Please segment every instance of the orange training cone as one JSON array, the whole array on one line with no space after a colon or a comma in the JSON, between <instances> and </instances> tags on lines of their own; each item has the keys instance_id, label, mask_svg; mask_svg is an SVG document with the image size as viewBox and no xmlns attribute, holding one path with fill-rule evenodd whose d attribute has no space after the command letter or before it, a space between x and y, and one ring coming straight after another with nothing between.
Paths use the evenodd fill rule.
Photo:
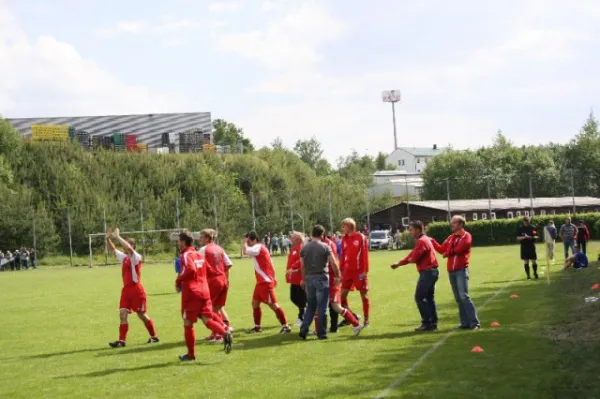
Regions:
<instances>
[{"instance_id":1,"label":"orange training cone","mask_svg":"<svg viewBox=\"0 0 600 399\"><path fill-rule=\"evenodd\" d=\"M500 323L496 321L495 321L491 323L491 326L494 327L499 327L500 325Z\"/></svg>"},{"instance_id":2,"label":"orange training cone","mask_svg":"<svg viewBox=\"0 0 600 399\"><path fill-rule=\"evenodd\" d=\"M481 346L476 346L470 351L473 353L480 353L484 352L483 348L479 347Z\"/></svg>"},{"instance_id":3,"label":"orange training cone","mask_svg":"<svg viewBox=\"0 0 600 399\"><path fill-rule=\"evenodd\" d=\"M511 299L515 299L520 297L516 294L512 294L510 297Z\"/></svg>"},{"instance_id":4,"label":"orange training cone","mask_svg":"<svg viewBox=\"0 0 600 399\"><path fill-rule=\"evenodd\" d=\"M598 290L600 288L600 284L598 283L597 283L593 285L592 288L594 290Z\"/></svg>"}]
</instances>

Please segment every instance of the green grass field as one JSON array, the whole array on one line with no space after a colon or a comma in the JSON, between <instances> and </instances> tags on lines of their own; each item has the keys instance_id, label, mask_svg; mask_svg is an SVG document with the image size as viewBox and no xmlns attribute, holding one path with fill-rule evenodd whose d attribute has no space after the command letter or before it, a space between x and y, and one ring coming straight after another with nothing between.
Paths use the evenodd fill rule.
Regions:
<instances>
[{"instance_id":1,"label":"green grass field","mask_svg":"<svg viewBox=\"0 0 600 399\"><path fill-rule=\"evenodd\" d=\"M221 346L198 342L196 363L180 364L176 356L185 352L179 311L181 298L173 290L175 274L171 264L147 265L143 270L143 281L148 295L149 315L154 319L162 343L146 347L146 331L137 318L132 318L126 349L109 349L107 343L117 338L120 273L119 267L42 269L36 271L0 274L0 398L86 398L90 397L189 398L326 398L375 397L383 393L390 398L539 398L600 397L596 375L598 340L598 303L584 303L583 297L593 295L590 286L600 278L596 264L586 270L568 274L552 273L553 282L549 287L544 280L525 282L517 246L474 249L471 270L471 292L482 322L483 330L450 333L458 323L456 309L444 267L437 286L440 332L421 335L412 331L420 322L413 295L417 274L413 265L393 271L387 266L406 252L376 252L371 254L372 326L355 339L347 327L327 341L298 341L296 327L293 334L280 336L275 315L263 307L264 334L248 336L242 331L253 325L250 303L255 277L249 260L235 260L227 310L236 329L233 354L225 356ZM276 293L292 323L296 315L284 277L284 258L274 257L280 282ZM356 312L362 312L359 294L351 293L350 304ZM203 338L209 331L197 324L197 338ZM479 354L469 352L475 344L486 350ZM490 328L491 321L499 321L500 328ZM598 246L593 244L589 252L594 255ZM508 299L515 292L519 299Z\"/></svg>"}]
</instances>

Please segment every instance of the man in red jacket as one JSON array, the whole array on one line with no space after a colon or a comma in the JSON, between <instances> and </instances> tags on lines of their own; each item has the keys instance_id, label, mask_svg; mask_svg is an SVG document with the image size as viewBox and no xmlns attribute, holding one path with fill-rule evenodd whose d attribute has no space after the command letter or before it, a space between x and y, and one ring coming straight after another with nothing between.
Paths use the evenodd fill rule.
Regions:
<instances>
[{"instance_id":1,"label":"man in red jacket","mask_svg":"<svg viewBox=\"0 0 600 399\"><path fill-rule=\"evenodd\" d=\"M350 290L354 287L360 292L363 306L364 322L364 327L369 327L370 300L368 296L369 287L368 280L369 265L368 248L368 239L362 234L356 231L356 223L352 218L347 218L341 221L341 227L344 234L342 241L342 254L339 267L342 271L341 302L342 306L349 310L347 299Z\"/></svg>"},{"instance_id":2,"label":"man in red jacket","mask_svg":"<svg viewBox=\"0 0 600 399\"><path fill-rule=\"evenodd\" d=\"M433 331L437 330L438 316L434 297L435 291L435 285L439 277L438 264L434 249L430 239L423 233L424 229L423 223L419 221L414 221L410 223L409 232L416 241L414 248L408 256L397 263L391 265L392 270L410 263L416 264L419 275L415 294L415 298L422 320L422 325L414 330L421 332Z\"/></svg>"},{"instance_id":3,"label":"man in red jacket","mask_svg":"<svg viewBox=\"0 0 600 399\"><path fill-rule=\"evenodd\" d=\"M450 282L454 296L459 308L459 316L460 322L459 329L479 330L480 324L475 307L468 293L469 269L468 270L472 243L472 235L464 230L465 220L462 216L454 216L451 221L451 227L452 233L441 245L432 238L431 241L435 250L447 258L447 268L449 275Z\"/></svg>"}]
</instances>

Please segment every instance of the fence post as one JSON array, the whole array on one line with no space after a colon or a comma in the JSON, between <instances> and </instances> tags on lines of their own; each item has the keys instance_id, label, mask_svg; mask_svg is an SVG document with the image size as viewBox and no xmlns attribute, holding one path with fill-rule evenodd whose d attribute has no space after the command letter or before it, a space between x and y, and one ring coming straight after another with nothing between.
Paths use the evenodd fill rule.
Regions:
<instances>
[{"instance_id":1,"label":"fence post","mask_svg":"<svg viewBox=\"0 0 600 399\"><path fill-rule=\"evenodd\" d=\"M107 232L107 228L106 213L105 205L103 205L103 216L104 226L104 230L105 234ZM105 252L105 266L109 265L108 264L108 246L106 238L105 241L104 246Z\"/></svg>"},{"instance_id":2,"label":"fence post","mask_svg":"<svg viewBox=\"0 0 600 399\"><path fill-rule=\"evenodd\" d=\"M67 212L68 232L69 239L70 257L70 266L73 267L73 257L72 240L71 223L70 212L70 208L71 207L67 206ZM91 242L90 240L90 244L91 246Z\"/></svg>"},{"instance_id":3,"label":"fence post","mask_svg":"<svg viewBox=\"0 0 600 399\"><path fill-rule=\"evenodd\" d=\"M93 257L92 252L92 236L90 235L88 235L89 254L89 268L92 268ZM106 239L105 240L106 242Z\"/></svg>"},{"instance_id":4,"label":"fence post","mask_svg":"<svg viewBox=\"0 0 600 399\"><path fill-rule=\"evenodd\" d=\"M37 259L37 243L36 228L35 211L35 207L33 207L32 210L33 238L33 245L34 253L36 257L36 261Z\"/></svg>"},{"instance_id":5,"label":"fence post","mask_svg":"<svg viewBox=\"0 0 600 399\"><path fill-rule=\"evenodd\" d=\"M451 220L451 211L450 186L450 181L448 177L446 180L447 198L448 217L448 222L452 221Z\"/></svg>"}]
</instances>

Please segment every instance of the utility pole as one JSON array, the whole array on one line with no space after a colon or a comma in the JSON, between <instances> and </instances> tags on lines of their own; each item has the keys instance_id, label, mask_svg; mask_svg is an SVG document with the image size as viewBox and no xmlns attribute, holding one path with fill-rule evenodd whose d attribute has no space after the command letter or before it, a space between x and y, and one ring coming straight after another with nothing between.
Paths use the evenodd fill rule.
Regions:
<instances>
[{"instance_id":1,"label":"utility pole","mask_svg":"<svg viewBox=\"0 0 600 399\"><path fill-rule=\"evenodd\" d=\"M69 241L70 253L70 264L72 268L73 266L73 255L72 242L71 223L70 212L70 208L71 207L67 206L67 216Z\"/></svg>"},{"instance_id":2,"label":"utility pole","mask_svg":"<svg viewBox=\"0 0 600 399\"><path fill-rule=\"evenodd\" d=\"M406 198L406 202L407 216L410 224L411 219L410 212L410 207L409 198L408 187L407 178L405 175L405 184Z\"/></svg>"},{"instance_id":3,"label":"utility pole","mask_svg":"<svg viewBox=\"0 0 600 399\"><path fill-rule=\"evenodd\" d=\"M571 188L572 199L573 211L574 216L576 213L575 191L574 182L574 174L572 169L570 172Z\"/></svg>"},{"instance_id":4,"label":"utility pole","mask_svg":"<svg viewBox=\"0 0 600 399\"><path fill-rule=\"evenodd\" d=\"M256 231L256 226L255 207L255 200L253 191L250 192L251 199L252 213L253 227L253 231Z\"/></svg>"},{"instance_id":5,"label":"utility pole","mask_svg":"<svg viewBox=\"0 0 600 399\"><path fill-rule=\"evenodd\" d=\"M369 193L367 188L366 197L366 202L367 220L367 229L369 233L371 231L370 216L370 212ZM370 237L370 234L369 235Z\"/></svg>"},{"instance_id":6,"label":"utility pole","mask_svg":"<svg viewBox=\"0 0 600 399\"><path fill-rule=\"evenodd\" d=\"M487 189L488 199L488 204L490 223L491 235L491 239L493 243L494 241L494 228L493 223L490 221L493 220L492 215L492 211L491 192L490 185L489 176L486 176Z\"/></svg>"},{"instance_id":7,"label":"utility pole","mask_svg":"<svg viewBox=\"0 0 600 399\"><path fill-rule=\"evenodd\" d=\"M452 221L451 220L451 216L450 189L450 180L448 177L446 180L447 196L447 200L448 218L448 222Z\"/></svg>"},{"instance_id":8,"label":"utility pole","mask_svg":"<svg viewBox=\"0 0 600 399\"><path fill-rule=\"evenodd\" d=\"M330 229L330 233L333 233L334 229L333 223L332 208L332 198L331 183L328 187L328 191L329 209L329 215Z\"/></svg>"},{"instance_id":9,"label":"utility pole","mask_svg":"<svg viewBox=\"0 0 600 399\"><path fill-rule=\"evenodd\" d=\"M401 99L400 90L387 90L382 92L382 98L383 102L387 102L391 103L392 107L393 128L394 140L394 150L398 148L397 133L396 122L395 103L400 102Z\"/></svg>"},{"instance_id":10,"label":"utility pole","mask_svg":"<svg viewBox=\"0 0 600 399\"><path fill-rule=\"evenodd\" d=\"M108 246L107 241L108 240L104 239L105 253L105 266L108 265ZM105 234L107 232L107 228L106 213L105 205L103 205L103 216L104 226L104 230Z\"/></svg>"},{"instance_id":11,"label":"utility pole","mask_svg":"<svg viewBox=\"0 0 600 399\"><path fill-rule=\"evenodd\" d=\"M218 243L219 234L218 233L218 212L217 197L216 193L213 194L214 212L215 227L216 237L216 242Z\"/></svg>"},{"instance_id":12,"label":"utility pole","mask_svg":"<svg viewBox=\"0 0 600 399\"><path fill-rule=\"evenodd\" d=\"M33 207L32 210L33 238L33 247L36 258L37 260L37 245L36 226L35 211L35 207Z\"/></svg>"},{"instance_id":13,"label":"utility pole","mask_svg":"<svg viewBox=\"0 0 600 399\"><path fill-rule=\"evenodd\" d=\"M294 214L292 200L292 193L290 190L289 194L290 206L290 210L291 228L293 232L294 230Z\"/></svg>"},{"instance_id":14,"label":"utility pole","mask_svg":"<svg viewBox=\"0 0 600 399\"><path fill-rule=\"evenodd\" d=\"M176 199L176 221L177 229L180 229L180 217L179 200L179 195Z\"/></svg>"},{"instance_id":15,"label":"utility pole","mask_svg":"<svg viewBox=\"0 0 600 399\"><path fill-rule=\"evenodd\" d=\"M532 180L532 176L533 175L529 174L529 190L530 208L530 216L534 216L533 197Z\"/></svg>"}]
</instances>

